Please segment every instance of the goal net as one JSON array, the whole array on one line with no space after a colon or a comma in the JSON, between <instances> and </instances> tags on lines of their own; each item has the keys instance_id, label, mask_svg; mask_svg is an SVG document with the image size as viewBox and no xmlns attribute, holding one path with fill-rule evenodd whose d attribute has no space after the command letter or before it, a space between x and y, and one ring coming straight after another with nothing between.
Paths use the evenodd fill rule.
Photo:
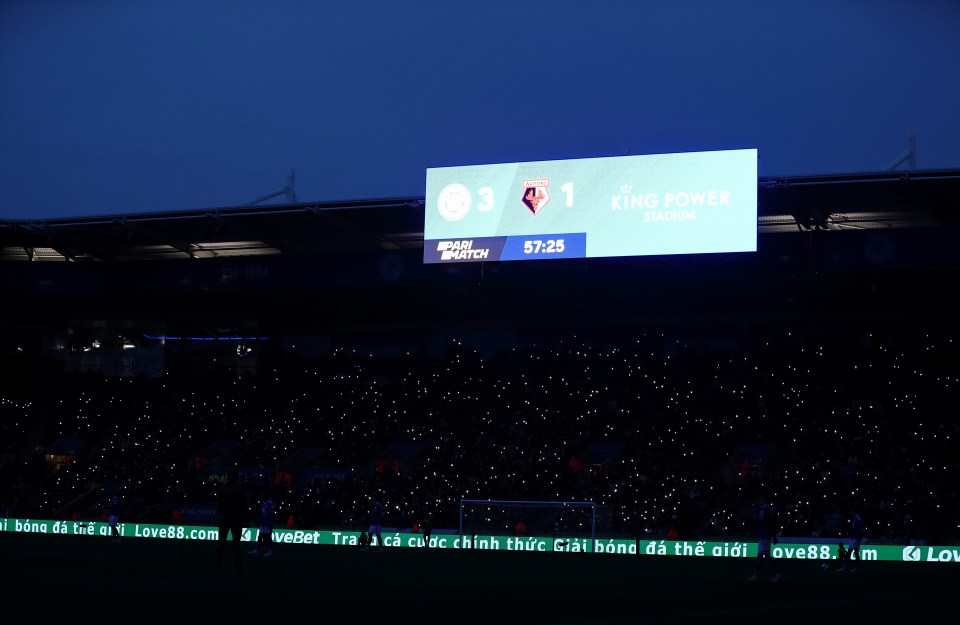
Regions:
<instances>
[{"instance_id":1,"label":"goal net","mask_svg":"<svg viewBox=\"0 0 960 625\"><path fill-rule=\"evenodd\" d=\"M565 537L569 538L590 539L591 543L597 538L599 506L594 502L492 500L461 499L460 508L460 536L462 545L464 536L470 538L470 544L475 544L477 536L519 536L552 538L554 542Z\"/></svg>"}]
</instances>

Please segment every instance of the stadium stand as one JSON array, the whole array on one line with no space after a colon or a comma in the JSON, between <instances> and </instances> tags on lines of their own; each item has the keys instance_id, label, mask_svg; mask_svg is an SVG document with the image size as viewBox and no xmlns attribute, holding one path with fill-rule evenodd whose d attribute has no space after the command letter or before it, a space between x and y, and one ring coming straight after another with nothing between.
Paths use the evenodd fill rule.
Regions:
<instances>
[{"instance_id":1,"label":"stadium stand","mask_svg":"<svg viewBox=\"0 0 960 625\"><path fill-rule=\"evenodd\" d=\"M761 489L781 509L787 535L837 536L854 506L872 523L872 541L955 544L960 513L956 502L957 372L957 206L960 201L960 172L886 173L760 181L759 250L754 254L422 266L422 201L415 198L326 205L304 204L3 224L0 263L4 305L0 397L4 475L0 500L8 517L96 518L106 492L123 489L124 518L162 522L178 506L186 519L209 519L215 482L230 467L240 467L249 479L278 488L278 518L293 516L300 527L361 527L372 491L386 493L388 526L408 527L427 512L438 529L454 527L460 498L599 501L607 535L744 536Z\"/></svg>"}]
</instances>

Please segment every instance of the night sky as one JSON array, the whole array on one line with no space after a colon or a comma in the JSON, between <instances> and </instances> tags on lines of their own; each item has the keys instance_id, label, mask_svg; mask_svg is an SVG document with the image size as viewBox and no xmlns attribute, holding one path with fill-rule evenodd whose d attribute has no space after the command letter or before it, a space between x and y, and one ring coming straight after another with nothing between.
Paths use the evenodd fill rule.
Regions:
<instances>
[{"instance_id":1,"label":"night sky","mask_svg":"<svg viewBox=\"0 0 960 625\"><path fill-rule=\"evenodd\" d=\"M0 219L25 220L238 206L283 189L293 169L299 202L423 197L427 167L745 148L758 148L760 177L883 171L908 150L908 134L915 129L917 169L960 169L960 3L955 0L814 0L754 1L676 0L660 3L631 0L486 0L480 4L443 1L143 0L7 0L0 4Z\"/></svg>"}]
</instances>

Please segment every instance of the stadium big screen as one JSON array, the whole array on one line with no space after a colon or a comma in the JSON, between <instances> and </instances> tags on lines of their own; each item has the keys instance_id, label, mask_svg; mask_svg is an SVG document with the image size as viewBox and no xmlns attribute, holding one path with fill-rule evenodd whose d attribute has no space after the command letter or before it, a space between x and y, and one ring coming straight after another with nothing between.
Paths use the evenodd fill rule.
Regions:
<instances>
[{"instance_id":1,"label":"stadium big screen","mask_svg":"<svg viewBox=\"0 0 960 625\"><path fill-rule=\"evenodd\" d=\"M741 252L755 252L757 244L757 149L715 151L429 168L426 177L424 237L424 263L471 262Z\"/></svg>"}]
</instances>

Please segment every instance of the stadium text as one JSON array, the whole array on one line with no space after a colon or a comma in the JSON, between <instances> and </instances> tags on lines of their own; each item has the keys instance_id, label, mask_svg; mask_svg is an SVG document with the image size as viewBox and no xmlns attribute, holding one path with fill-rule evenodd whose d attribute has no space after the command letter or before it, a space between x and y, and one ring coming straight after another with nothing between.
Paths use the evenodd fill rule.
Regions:
<instances>
[{"instance_id":1,"label":"stadium text","mask_svg":"<svg viewBox=\"0 0 960 625\"><path fill-rule=\"evenodd\" d=\"M730 205L730 192L726 190L712 191L665 193L662 205L666 208L710 207ZM661 203L660 195L654 193L640 194L632 194L626 193L621 195L615 195L611 197L611 210L653 209L659 207Z\"/></svg>"},{"instance_id":2,"label":"stadium text","mask_svg":"<svg viewBox=\"0 0 960 625\"><path fill-rule=\"evenodd\" d=\"M449 530L434 533L430 540L430 547L445 549L470 549L663 556L749 558L757 556L756 542L725 542L617 539L593 539L581 537L520 537L492 535L461 536ZM875 545L861 550L861 558L866 561L879 561L960 563L960 546L929 546ZM102 537L110 537L110 528L107 522L64 521L0 518L0 532L11 532ZM120 523L118 527L122 536L145 539L217 541L219 534L217 527L206 526ZM273 541L280 544L357 546L359 533L334 530L291 530L276 528ZM828 543L780 543L772 549L772 556L779 559L831 560L836 558L836 545L832 540ZM384 532L384 547L414 548L423 546L423 535L407 531ZM241 541L255 541L256 528L243 528Z\"/></svg>"}]
</instances>

